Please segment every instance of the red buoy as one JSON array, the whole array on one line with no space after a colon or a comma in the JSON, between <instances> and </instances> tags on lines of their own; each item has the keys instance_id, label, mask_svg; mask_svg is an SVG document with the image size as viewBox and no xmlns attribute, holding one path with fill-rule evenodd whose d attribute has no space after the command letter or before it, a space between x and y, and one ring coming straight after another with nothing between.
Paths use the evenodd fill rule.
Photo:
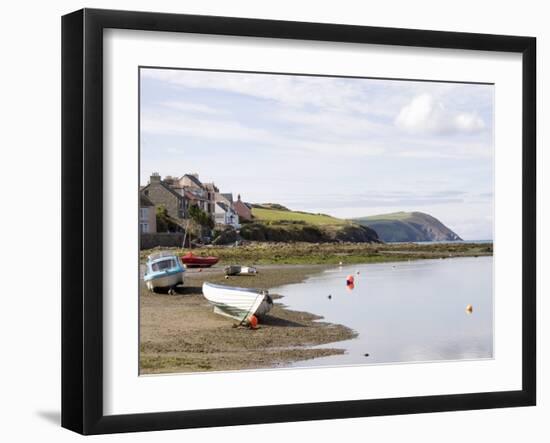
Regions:
<instances>
[{"instance_id":1,"label":"red buoy","mask_svg":"<svg viewBox=\"0 0 550 443\"><path fill-rule=\"evenodd\" d=\"M258 326L258 320L256 316L255 315L251 315L248 320L249 325L251 329L256 329Z\"/></svg>"}]
</instances>

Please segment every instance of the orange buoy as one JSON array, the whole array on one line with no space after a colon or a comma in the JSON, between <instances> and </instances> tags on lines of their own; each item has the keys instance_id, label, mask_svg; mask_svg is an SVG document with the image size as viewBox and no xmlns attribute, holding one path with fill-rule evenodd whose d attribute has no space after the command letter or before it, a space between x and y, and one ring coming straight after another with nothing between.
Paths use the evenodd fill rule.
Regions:
<instances>
[{"instance_id":1,"label":"orange buoy","mask_svg":"<svg viewBox=\"0 0 550 443\"><path fill-rule=\"evenodd\" d=\"M248 322L251 329L257 329L258 325L258 320L256 316L255 315L251 315L248 319Z\"/></svg>"},{"instance_id":2,"label":"orange buoy","mask_svg":"<svg viewBox=\"0 0 550 443\"><path fill-rule=\"evenodd\" d=\"M346 284L349 285L354 284L354 276L352 275L348 275L348 276L346 280Z\"/></svg>"},{"instance_id":3,"label":"orange buoy","mask_svg":"<svg viewBox=\"0 0 550 443\"><path fill-rule=\"evenodd\" d=\"M347 284L347 287L348 291L352 291L353 290L355 286L354 283L351 283Z\"/></svg>"}]
</instances>

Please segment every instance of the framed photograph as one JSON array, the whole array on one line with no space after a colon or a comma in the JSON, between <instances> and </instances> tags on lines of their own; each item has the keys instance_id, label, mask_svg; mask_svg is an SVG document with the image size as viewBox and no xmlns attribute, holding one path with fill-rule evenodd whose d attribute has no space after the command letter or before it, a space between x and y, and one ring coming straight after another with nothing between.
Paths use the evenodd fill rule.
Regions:
<instances>
[{"instance_id":1,"label":"framed photograph","mask_svg":"<svg viewBox=\"0 0 550 443\"><path fill-rule=\"evenodd\" d=\"M62 426L83 434L93 434L523 406L536 404L536 213L536 80L536 39L523 37L234 18L84 9L62 17Z\"/></svg>"}]
</instances>

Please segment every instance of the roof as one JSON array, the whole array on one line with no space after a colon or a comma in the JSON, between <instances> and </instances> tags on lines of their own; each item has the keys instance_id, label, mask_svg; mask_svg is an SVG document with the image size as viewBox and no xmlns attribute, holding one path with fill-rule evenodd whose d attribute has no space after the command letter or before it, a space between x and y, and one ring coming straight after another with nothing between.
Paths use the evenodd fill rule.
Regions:
<instances>
[{"instance_id":1,"label":"roof","mask_svg":"<svg viewBox=\"0 0 550 443\"><path fill-rule=\"evenodd\" d=\"M203 183L204 187L208 190L211 191L218 192L218 188L216 186L214 182L210 182L208 183Z\"/></svg>"},{"instance_id":2,"label":"roof","mask_svg":"<svg viewBox=\"0 0 550 443\"><path fill-rule=\"evenodd\" d=\"M202 183L198 178L193 175L189 174L185 174L181 177L183 178L184 177L190 178L189 179L198 186L202 188L203 188L203 184Z\"/></svg>"},{"instance_id":3,"label":"roof","mask_svg":"<svg viewBox=\"0 0 550 443\"><path fill-rule=\"evenodd\" d=\"M200 198L188 191L182 188L185 196L187 199L196 201L200 200Z\"/></svg>"},{"instance_id":4,"label":"roof","mask_svg":"<svg viewBox=\"0 0 550 443\"><path fill-rule=\"evenodd\" d=\"M193 193L193 188L188 188L182 187L184 188L177 188L182 190L186 198L197 201L208 201L208 200L200 195L197 195L194 191Z\"/></svg>"},{"instance_id":5,"label":"roof","mask_svg":"<svg viewBox=\"0 0 550 443\"><path fill-rule=\"evenodd\" d=\"M140 207L152 207L156 205L142 192L140 192Z\"/></svg>"},{"instance_id":6,"label":"roof","mask_svg":"<svg viewBox=\"0 0 550 443\"><path fill-rule=\"evenodd\" d=\"M160 180L159 184L175 196L180 199L184 199L184 196L183 196L175 191L167 185L161 181ZM142 190L143 191L144 191L151 186L150 182L149 184L145 186Z\"/></svg>"},{"instance_id":7,"label":"roof","mask_svg":"<svg viewBox=\"0 0 550 443\"><path fill-rule=\"evenodd\" d=\"M229 211L229 207L224 203L220 202L217 202L217 204L223 211L227 212Z\"/></svg>"},{"instance_id":8,"label":"roof","mask_svg":"<svg viewBox=\"0 0 550 443\"><path fill-rule=\"evenodd\" d=\"M221 197L222 196L226 199L231 203L233 203L233 197L232 193L221 193Z\"/></svg>"}]
</instances>

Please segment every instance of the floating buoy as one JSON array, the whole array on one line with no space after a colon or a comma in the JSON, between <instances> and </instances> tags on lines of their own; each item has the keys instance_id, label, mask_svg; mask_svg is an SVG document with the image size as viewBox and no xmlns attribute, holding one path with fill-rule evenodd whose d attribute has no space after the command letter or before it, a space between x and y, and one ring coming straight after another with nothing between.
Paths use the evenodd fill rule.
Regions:
<instances>
[{"instance_id":1,"label":"floating buoy","mask_svg":"<svg viewBox=\"0 0 550 443\"><path fill-rule=\"evenodd\" d=\"M228 277L226 274L225 279L229 279L229 275Z\"/></svg>"},{"instance_id":2,"label":"floating buoy","mask_svg":"<svg viewBox=\"0 0 550 443\"><path fill-rule=\"evenodd\" d=\"M343 264L344 263L340 261L339 264L339 266L342 266Z\"/></svg>"},{"instance_id":3,"label":"floating buoy","mask_svg":"<svg viewBox=\"0 0 550 443\"><path fill-rule=\"evenodd\" d=\"M369 357L369 353L365 353L364 355L365 357Z\"/></svg>"},{"instance_id":4,"label":"floating buoy","mask_svg":"<svg viewBox=\"0 0 550 443\"><path fill-rule=\"evenodd\" d=\"M332 297L333 296L329 294L328 297L328 299L331 299Z\"/></svg>"},{"instance_id":5,"label":"floating buoy","mask_svg":"<svg viewBox=\"0 0 550 443\"><path fill-rule=\"evenodd\" d=\"M255 315L251 315L248 320L248 323L251 329L257 329L258 327L258 320L256 316Z\"/></svg>"},{"instance_id":6,"label":"floating buoy","mask_svg":"<svg viewBox=\"0 0 550 443\"><path fill-rule=\"evenodd\" d=\"M352 275L348 275L346 281L349 285L350 284L354 283L354 276Z\"/></svg>"},{"instance_id":7,"label":"floating buoy","mask_svg":"<svg viewBox=\"0 0 550 443\"><path fill-rule=\"evenodd\" d=\"M355 286L354 283L348 283L350 284L346 284L348 285L346 286L349 291L352 291L353 290Z\"/></svg>"},{"instance_id":8,"label":"floating buoy","mask_svg":"<svg viewBox=\"0 0 550 443\"><path fill-rule=\"evenodd\" d=\"M473 306L470 304L469 303L466 307L466 311L469 315L470 314L473 312Z\"/></svg>"},{"instance_id":9,"label":"floating buoy","mask_svg":"<svg viewBox=\"0 0 550 443\"><path fill-rule=\"evenodd\" d=\"M359 275L360 275L360 271L356 271L356 274Z\"/></svg>"}]
</instances>

